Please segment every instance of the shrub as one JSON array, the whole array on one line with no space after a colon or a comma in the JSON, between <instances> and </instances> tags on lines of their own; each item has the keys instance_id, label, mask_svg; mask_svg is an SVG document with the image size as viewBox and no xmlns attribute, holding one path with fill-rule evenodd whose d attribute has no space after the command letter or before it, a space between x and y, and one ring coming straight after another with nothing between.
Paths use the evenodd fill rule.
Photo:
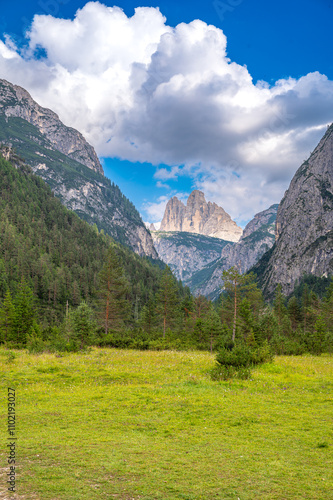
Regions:
<instances>
[{"instance_id":1,"label":"shrub","mask_svg":"<svg viewBox=\"0 0 333 500\"><path fill-rule=\"evenodd\" d=\"M226 380L232 378L240 378L245 379L251 376L250 368L256 365L272 361L273 357L271 350L266 341L262 346L258 347L251 346L244 343L237 344L230 349L224 348L220 351L216 357L216 364L211 373L212 380Z\"/></svg>"},{"instance_id":2,"label":"shrub","mask_svg":"<svg viewBox=\"0 0 333 500\"><path fill-rule=\"evenodd\" d=\"M232 366L236 368L244 367L248 367L263 363L267 361L272 361L273 356L269 347L267 343L265 343L260 347L256 348L242 343L234 346L231 350L224 348L219 352L216 358L217 363L224 366Z\"/></svg>"}]
</instances>

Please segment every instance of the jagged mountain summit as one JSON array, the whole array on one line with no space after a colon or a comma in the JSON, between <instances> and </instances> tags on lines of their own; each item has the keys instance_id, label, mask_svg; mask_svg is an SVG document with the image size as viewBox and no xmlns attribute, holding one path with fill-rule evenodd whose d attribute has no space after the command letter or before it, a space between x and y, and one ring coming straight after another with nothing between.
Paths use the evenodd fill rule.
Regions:
<instances>
[{"instance_id":1,"label":"jagged mountain summit","mask_svg":"<svg viewBox=\"0 0 333 500\"><path fill-rule=\"evenodd\" d=\"M160 231L174 231L194 233L212 237L219 238L223 240L237 242L242 235L242 230L231 218L222 207L219 207L216 203L206 202L204 193L198 190L194 190L188 198L186 206L177 197L173 197L167 204L162 222L161 221Z\"/></svg>"},{"instance_id":2,"label":"jagged mountain summit","mask_svg":"<svg viewBox=\"0 0 333 500\"><path fill-rule=\"evenodd\" d=\"M289 295L293 290L296 284L305 275L313 275L319 277L333 275L333 123L308 159L300 167L293 178L279 206L276 223L275 243L269 254L264 255L262 259L253 269L259 277L264 291L267 297L272 297L277 284L281 284L283 293Z\"/></svg>"},{"instance_id":3,"label":"jagged mountain summit","mask_svg":"<svg viewBox=\"0 0 333 500\"><path fill-rule=\"evenodd\" d=\"M239 267L241 272L245 272L258 261L263 254L274 245L275 237L275 222L278 205L272 205L270 208L255 215L245 228L241 239L236 243L193 233L181 232L167 232L157 231L152 233L154 244L160 258L170 266L177 277L182 280L185 285L189 286L192 292L196 295L201 294L215 300L221 292L221 276L223 271L233 266Z\"/></svg>"},{"instance_id":4,"label":"jagged mountain summit","mask_svg":"<svg viewBox=\"0 0 333 500\"><path fill-rule=\"evenodd\" d=\"M33 100L27 91L0 78L0 144L13 148L25 161L51 188L64 205L78 214L81 218L103 230L121 243L127 245L140 255L157 258L157 254L150 234L133 204L121 193L120 189L104 176L103 169L93 148L78 131L64 125L53 111L43 108Z\"/></svg>"}]
</instances>

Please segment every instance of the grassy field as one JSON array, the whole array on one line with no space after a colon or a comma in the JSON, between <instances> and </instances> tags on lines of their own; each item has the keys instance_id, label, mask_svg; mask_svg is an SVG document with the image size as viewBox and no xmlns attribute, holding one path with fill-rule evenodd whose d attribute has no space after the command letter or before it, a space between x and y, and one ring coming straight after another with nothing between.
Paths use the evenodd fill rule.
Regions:
<instances>
[{"instance_id":1,"label":"grassy field","mask_svg":"<svg viewBox=\"0 0 333 500\"><path fill-rule=\"evenodd\" d=\"M333 500L333 357L278 357L273 364L256 368L250 381L211 382L208 372L214 363L214 357L208 353L144 352L109 349L95 349L88 353L57 357L53 354L33 355L17 351L14 361L8 360L8 351L0 350L1 391L1 416L0 429L2 441L0 499L10 498L6 490L7 399L7 387L15 386L17 402L17 457L18 469L17 494L12 498L32 500L93 500L97 499L142 500L211 500L215 499L254 500Z\"/></svg>"}]
</instances>

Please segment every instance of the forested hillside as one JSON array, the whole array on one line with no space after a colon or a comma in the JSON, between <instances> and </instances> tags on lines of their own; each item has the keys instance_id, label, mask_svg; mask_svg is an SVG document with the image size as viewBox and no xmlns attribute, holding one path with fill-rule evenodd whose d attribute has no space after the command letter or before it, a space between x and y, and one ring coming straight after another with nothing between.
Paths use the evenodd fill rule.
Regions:
<instances>
[{"instance_id":1,"label":"forested hillside","mask_svg":"<svg viewBox=\"0 0 333 500\"><path fill-rule=\"evenodd\" d=\"M38 105L25 89L0 79L0 146L9 149L15 148L15 150L33 170L39 176L49 185L54 193L66 207L78 214L80 218L94 225L94 223L117 241L129 247L140 255L158 258L150 234L146 229L140 215L132 203L127 199L116 185L103 175L103 169L94 150L77 130L65 126L54 112Z\"/></svg>"},{"instance_id":2,"label":"forested hillside","mask_svg":"<svg viewBox=\"0 0 333 500\"><path fill-rule=\"evenodd\" d=\"M162 272L158 265L152 265L149 260L138 256L128 249L117 244L103 232L99 233L96 226L91 227L74 213L64 207L41 178L33 174L30 168L16 158L15 162L21 165L16 169L8 162L0 158L0 289L0 299L4 297L6 289L15 295L23 278L33 292L42 320L51 323L62 318L68 300L69 306L77 306L83 299L91 303L96 299L98 291L98 274L102 268L109 246L113 246L130 284L127 298L142 307L148 299L149 295L156 293Z\"/></svg>"},{"instance_id":3,"label":"forested hillside","mask_svg":"<svg viewBox=\"0 0 333 500\"><path fill-rule=\"evenodd\" d=\"M299 290L298 294L287 300L277 288L272 306L265 303L252 275L240 275L235 268L220 273L224 289L219 303L214 304L202 296L192 297L188 289L175 279L169 267L142 257L115 242L96 227L89 225L62 205L42 179L37 176L16 156L11 155L13 164L0 158L0 341L9 346L33 349L77 350L92 344L120 347L196 349L217 350L235 341L261 345L267 341L275 352L297 354L307 351L318 352L332 349L332 323L333 285L329 286L322 300L306 286Z\"/></svg>"}]
</instances>

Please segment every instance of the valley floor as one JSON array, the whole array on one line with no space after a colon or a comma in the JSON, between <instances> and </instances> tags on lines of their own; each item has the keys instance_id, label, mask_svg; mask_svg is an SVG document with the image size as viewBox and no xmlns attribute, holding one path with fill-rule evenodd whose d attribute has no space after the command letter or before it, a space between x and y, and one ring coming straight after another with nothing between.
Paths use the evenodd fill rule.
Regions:
<instances>
[{"instance_id":1,"label":"valley floor","mask_svg":"<svg viewBox=\"0 0 333 500\"><path fill-rule=\"evenodd\" d=\"M266 364L255 370L251 380L215 382L210 379L209 371L214 364L214 356L204 352L136 351L95 348L86 354L69 354L59 358L52 354L30 355L23 351L15 351L15 359L5 349L0 350L1 398L6 409L7 387L14 387L16 391L17 475L17 493L13 498L35 500L97 500L101 499L138 500L211 500L215 499L254 500L333 500L333 431L332 412L333 390L333 356L276 357L273 364ZM7 414L1 412L0 431L2 442L0 499L10 498L6 489L7 457Z\"/></svg>"}]
</instances>

